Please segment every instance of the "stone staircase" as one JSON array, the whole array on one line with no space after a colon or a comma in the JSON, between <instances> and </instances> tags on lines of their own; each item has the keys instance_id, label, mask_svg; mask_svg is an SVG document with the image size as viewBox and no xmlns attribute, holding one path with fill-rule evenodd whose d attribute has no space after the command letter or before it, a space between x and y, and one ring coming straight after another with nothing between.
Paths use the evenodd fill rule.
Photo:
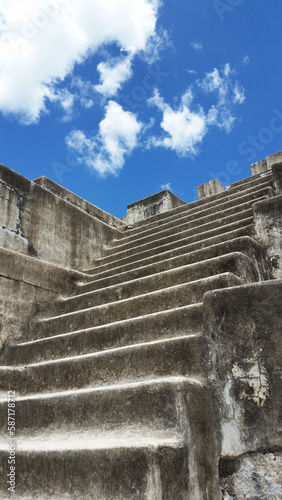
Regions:
<instances>
[{"instance_id":1,"label":"stone staircase","mask_svg":"<svg viewBox=\"0 0 282 500\"><path fill-rule=\"evenodd\" d=\"M203 295L208 291L271 279L263 248L253 237L253 203L272 196L272 171L232 184L226 191L149 218L124 231L85 274L85 280L77 284L76 294L69 297L61 296L45 313L35 318L32 325L32 341L10 346L2 357L0 410L3 435L6 431L7 412L6 387L17 391L16 412L17 444L17 488L14 498L120 500L128 499L157 500L216 500L221 498L218 481L219 446L215 428L216 411L208 382L208 357L206 341L203 331ZM5 481L1 485L1 499L10 498ZM1 461L6 452L2 444Z\"/></svg>"}]
</instances>

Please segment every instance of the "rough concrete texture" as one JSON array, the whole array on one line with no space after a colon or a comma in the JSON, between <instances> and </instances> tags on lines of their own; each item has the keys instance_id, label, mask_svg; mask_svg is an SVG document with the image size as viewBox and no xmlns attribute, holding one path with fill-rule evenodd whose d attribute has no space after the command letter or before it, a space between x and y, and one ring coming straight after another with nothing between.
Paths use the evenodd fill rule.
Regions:
<instances>
[{"instance_id":1,"label":"rough concrete texture","mask_svg":"<svg viewBox=\"0 0 282 500\"><path fill-rule=\"evenodd\" d=\"M221 467L222 477L222 484L223 500L258 500L282 500L282 453L273 453L260 453L248 454L237 459L224 462Z\"/></svg>"},{"instance_id":2,"label":"rough concrete texture","mask_svg":"<svg viewBox=\"0 0 282 500\"><path fill-rule=\"evenodd\" d=\"M133 203L127 206L127 216L122 219L128 226L133 225L136 223L154 215L165 212L172 209L187 204L185 202L176 196L168 190L163 190L163 191Z\"/></svg>"},{"instance_id":3,"label":"rough concrete texture","mask_svg":"<svg viewBox=\"0 0 282 500\"><path fill-rule=\"evenodd\" d=\"M82 204L79 199L62 188L51 181L43 182L44 178L36 182L31 182L0 164L0 180L1 212L0 241L2 247L28 255L62 266L74 269L81 269L91 265L94 259L103 255L105 247L115 239L119 239L124 225L121 221L114 227L115 218L110 216L92 205L86 203Z\"/></svg>"},{"instance_id":4,"label":"rough concrete texture","mask_svg":"<svg viewBox=\"0 0 282 500\"><path fill-rule=\"evenodd\" d=\"M214 179L197 187L198 197L199 199L203 199L222 192L224 191L224 187L222 183L216 179Z\"/></svg>"},{"instance_id":5,"label":"rough concrete texture","mask_svg":"<svg viewBox=\"0 0 282 500\"><path fill-rule=\"evenodd\" d=\"M272 168L231 185L223 192L214 181L203 198L188 204L165 191L129 206L129 219L120 221L43 177L31 182L5 167L0 168L2 243L0 250L1 336L0 371L0 497L21 499L168 500L272 500L281 498L282 404L281 398L282 320L281 235L281 164L273 162L276 157L266 161ZM7 391L16 391L16 487L13 493L7 489L9 438L7 431Z\"/></svg>"},{"instance_id":6,"label":"rough concrete texture","mask_svg":"<svg viewBox=\"0 0 282 500\"><path fill-rule=\"evenodd\" d=\"M274 163L272 167L273 177L274 178L273 183L274 194L279 195L277 194L282 194L282 162L276 162L278 163Z\"/></svg>"},{"instance_id":7,"label":"rough concrete texture","mask_svg":"<svg viewBox=\"0 0 282 500\"><path fill-rule=\"evenodd\" d=\"M61 294L71 293L74 289L74 284L83 278L83 274L53 265L43 261L15 252L0 248L0 260L1 264L0 279L0 295L1 299L0 314L0 326L1 330L0 339L0 348L3 349L4 342L27 341L35 335L30 330L30 322L34 315L44 310L50 310L52 302Z\"/></svg>"},{"instance_id":8,"label":"rough concrete texture","mask_svg":"<svg viewBox=\"0 0 282 500\"><path fill-rule=\"evenodd\" d=\"M281 253L282 245L282 193L281 195L275 196L269 199L258 202L253 205L254 217L254 232L256 239L262 243L266 250L268 259L272 269L273 275L277 278L282 278L282 251Z\"/></svg>"},{"instance_id":9,"label":"rough concrete texture","mask_svg":"<svg viewBox=\"0 0 282 500\"><path fill-rule=\"evenodd\" d=\"M96 218L109 225L122 230L125 228L125 223L108 213L104 211L83 199L49 179L44 176L34 180L33 182L41 186L45 189L53 193L68 202L80 208L86 212L90 215Z\"/></svg>"},{"instance_id":10,"label":"rough concrete texture","mask_svg":"<svg viewBox=\"0 0 282 500\"><path fill-rule=\"evenodd\" d=\"M251 167L251 172L253 176L267 171L271 169L274 164L282 161L282 152L280 151L278 152L268 156L264 159L255 163L251 164L250 169Z\"/></svg>"},{"instance_id":11,"label":"rough concrete texture","mask_svg":"<svg viewBox=\"0 0 282 500\"><path fill-rule=\"evenodd\" d=\"M282 280L276 280L237 287L227 290L208 292L204 298L205 331L208 338L211 370L210 379L219 400L222 441L221 456L235 457L251 451L282 449L282 405L281 388L282 354L281 332L282 328Z\"/></svg>"}]
</instances>

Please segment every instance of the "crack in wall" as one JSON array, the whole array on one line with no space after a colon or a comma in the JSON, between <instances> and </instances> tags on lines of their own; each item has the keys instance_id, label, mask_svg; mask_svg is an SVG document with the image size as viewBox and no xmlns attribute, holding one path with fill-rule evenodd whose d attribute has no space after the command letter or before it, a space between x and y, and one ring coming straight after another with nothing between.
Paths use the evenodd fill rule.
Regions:
<instances>
[{"instance_id":1,"label":"crack in wall","mask_svg":"<svg viewBox=\"0 0 282 500\"><path fill-rule=\"evenodd\" d=\"M47 291L52 291L53 293L53 289L51 288L46 288L42 286L34 284L34 283L29 282L22 279L19 279L13 278L9 276L3 275L5 274L0 274L0 278L3 278L9 280L14 281L18 283L22 283L26 285L34 287L36 289L41 289Z\"/></svg>"},{"instance_id":2,"label":"crack in wall","mask_svg":"<svg viewBox=\"0 0 282 500\"><path fill-rule=\"evenodd\" d=\"M2 230L9 232L21 237L26 241L30 255L34 257L38 258L38 253L32 243L31 239L27 236L23 230L22 214L26 200L29 197L14 187L7 184L1 181L0 182L3 186L16 194L17 198L17 205L16 226L16 230L11 229L3 225L1 227ZM8 201L10 199L2 198Z\"/></svg>"}]
</instances>

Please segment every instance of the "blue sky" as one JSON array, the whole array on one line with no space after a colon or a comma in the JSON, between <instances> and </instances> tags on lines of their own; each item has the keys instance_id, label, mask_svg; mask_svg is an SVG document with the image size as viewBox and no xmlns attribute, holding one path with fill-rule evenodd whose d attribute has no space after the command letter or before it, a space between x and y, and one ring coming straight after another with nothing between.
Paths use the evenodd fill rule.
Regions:
<instances>
[{"instance_id":1,"label":"blue sky","mask_svg":"<svg viewBox=\"0 0 282 500\"><path fill-rule=\"evenodd\" d=\"M282 149L282 106L281 85L282 11L281 0L105 0L2 0L0 7L0 162L31 179L44 175L117 217L126 215L126 205L166 188L188 202L196 199L196 186L216 177L225 185L249 176L251 163Z\"/></svg>"}]
</instances>

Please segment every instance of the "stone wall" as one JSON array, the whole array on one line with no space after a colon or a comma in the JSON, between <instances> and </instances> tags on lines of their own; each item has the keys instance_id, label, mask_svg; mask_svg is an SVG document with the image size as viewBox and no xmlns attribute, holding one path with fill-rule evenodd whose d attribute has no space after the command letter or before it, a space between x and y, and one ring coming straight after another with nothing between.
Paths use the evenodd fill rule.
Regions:
<instances>
[{"instance_id":1,"label":"stone wall","mask_svg":"<svg viewBox=\"0 0 282 500\"><path fill-rule=\"evenodd\" d=\"M282 261L281 257L282 243L282 163L277 163L272 166L273 176L273 189L275 196L258 202L253 205L254 223L254 236L265 248L270 265L272 269L272 273L275 278L282 278Z\"/></svg>"},{"instance_id":2,"label":"stone wall","mask_svg":"<svg viewBox=\"0 0 282 500\"><path fill-rule=\"evenodd\" d=\"M282 323L282 163L275 163L266 171L252 179L240 181L224 192L214 181L200 187L200 200L189 205L165 191L130 205L127 218L120 221L44 177L30 181L3 166L0 170L1 225L0 230L0 324L1 384L6 390L8 381L23 394L58 391L73 392L78 404L60 402L61 392L46 402L47 411L41 411L46 396L33 399L37 413L31 412L25 397L21 401L26 406L27 430L32 432L36 419L47 418L41 430L45 434L46 421L60 429L65 417L68 436L77 427L67 426L74 414L78 416L79 432L94 418L99 423L91 429L91 440L109 417L116 436L121 432L120 421L127 432L138 427L139 410L142 406L140 433L150 425L150 439L155 425L150 412L158 400L155 436L163 436L169 424L169 437L177 429L175 448L170 455L162 444L155 457L153 439L148 445L150 459L148 468L138 448L134 467L126 467L133 460L124 456L124 447L107 448L106 467L113 464L114 478L123 489L106 479L104 463L97 474L98 484L106 488L99 498L106 499L117 491L130 491L121 498L136 496L130 485L136 471L144 483L144 498L192 498L196 500L282 500L282 400L281 395L282 349L281 339ZM80 477L84 499L85 474L101 463L99 455L89 467L87 451L83 448L88 465L80 469L81 459L73 465L63 453L63 476L54 460L48 470L48 453L35 462L24 459L21 465L22 481L34 492L39 475L49 492L55 491L50 469L58 481L56 493L60 495L61 477L69 484L71 476ZM122 391L115 401L113 386L118 380ZM142 220L175 208L173 212L163 214L143 225ZM105 272L106 279L96 274L96 265ZM165 376L165 380L155 386L156 378ZM177 426L170 420L175 410ZM57 397L62 413L56 411ZM105 254L106 260L93 262ZM114 458L117 449L120 454L116 463ZM123 232L130 223L136 226ZM29 414L36 415L30 424ZM80 270L92 267L86 274ZM117 254L121 260L117 269Z\"/></svg>"},{"instance_id":3,"label":"stone wall","mask_svg":"<svg viewBox=\"0 0 282 500\"><path fill-rule=\"evenodd\" d=\"M221 444L220 465L221 481L224 500L263 499L261 500L282 499L281 463L282 437L282 400L281 395L282 349L281 339L282 323L282 280L274 280L261 283L256 283L228 289L208 292L204 297L205 331L208 341L210 381L218 410L219 426L221 430Z\"/></svg>"},{"instance_id":4,"label":"stone wall","mask_svg":"<svg viewBox=\"0 0 282 500\"><path fill-rule=\"evenodd\" d=\"M41 259L64 267L81 270L91 267L94 259L102 256L105 247L115 239L119 238L124 224L120 221L87 202L82 203L83 200L50 181L46 184L43 178L33 182L23 177L4 166L0 166L0 187L1 207L0 246L4 248Z\"/></svg>"},{"instance_id":5,"label":"stone wall","mask_svg":"<svg viewBox=\"0 0 282 500\"><path fill-rule=\"evenodd\" d=\"M0 248L0 260L1 264L0 277L0 298L1 302L0 311L0 349L1 351L5 342L13 343L21 341L22 342L30 340L31 333L30 322L40 311L51 311L53 302L59 294L69 294L73 292L76 281L83 279L84 275L78 272L65 269L20 253Z\"/></svg>"}]
</instances>

